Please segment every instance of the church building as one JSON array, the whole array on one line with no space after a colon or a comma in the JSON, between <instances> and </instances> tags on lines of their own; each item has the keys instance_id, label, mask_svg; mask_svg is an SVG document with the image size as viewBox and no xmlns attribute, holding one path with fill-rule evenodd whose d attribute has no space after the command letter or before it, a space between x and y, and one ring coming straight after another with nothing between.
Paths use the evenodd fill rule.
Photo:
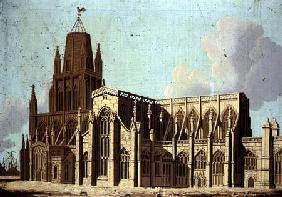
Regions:
<instances>
[{"instance_id":1,"label":"church building","mask_svg":"<svg viewBox=\"0 0 282 197\"><path fill-rule=\"evenodd\" d=\"M279 125L274 118L271 122L268 118L262 126L262 137L252 137L251 122L249 111L249 100L244 93L237 93L206 96L173 98L169 99L154 99L119 90L106 87L103 78L103 63L101 55L100 43L95 46L97 54L93 55L90 35L86 32L79 15L71 32L67 34L63 60L57 47L54 60L54 71L52 85L49 92L49 113L37 113L37 102L34 85L32 86L31 97L29 105L29 134L27 138L22 137L22 147L20 154L21 180L42 181L104 187L120 186L125 187L173 187L177 188L206 187L248 187L271 188L282 186L282 138L279 134Z\"/></svg>"}]
</instances>

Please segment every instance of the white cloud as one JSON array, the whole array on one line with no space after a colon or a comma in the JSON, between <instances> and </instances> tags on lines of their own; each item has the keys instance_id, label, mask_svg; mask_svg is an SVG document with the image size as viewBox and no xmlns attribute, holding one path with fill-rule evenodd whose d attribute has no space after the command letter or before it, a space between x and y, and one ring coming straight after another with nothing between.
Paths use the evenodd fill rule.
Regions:
<instances>
[{"instance_id":1,"label":"white cloud","mask_svg":"<svg viewBox=\"0 0 282 197\"><path fill-rule=\"evenodd\" d=\"M176 66L173 72L173 79L171 84L167 86L165 93L165 97L196 95L219 92L244 91L250 99L250 102L252 110L257 110L266 102L275 101L282 91L282 77L280 69L282 68L282 47L276 44L264 35L263 27L248 21L244 21L235 17L224 17L217 22L215 31L207 34L202 40L202 47L213 64L209 67L212 78L208 80L203 79L204 74L199 71L195 76L188 66ZM177 79L177 77L182 77L182 79ZM191 72L193 74L187 74Z\"/></svg>"}]
</instances>

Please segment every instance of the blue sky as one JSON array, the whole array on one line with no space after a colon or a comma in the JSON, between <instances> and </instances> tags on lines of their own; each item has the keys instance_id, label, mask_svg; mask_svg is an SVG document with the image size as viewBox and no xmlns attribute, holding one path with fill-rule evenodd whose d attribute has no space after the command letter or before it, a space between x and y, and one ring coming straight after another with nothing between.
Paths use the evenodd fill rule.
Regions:
<instances>
[{"instance_id":1,"label":"blue sky","mask_svg":"<svg viewBox=\"0 0 282 197\"><path fill-rule=\"evenodd\" d=\"M47 111L47 105L46 95L53 71L53 59L56 45L59 45L62 53L64 48L66 34L71 30L76 18L76 6L84 6L87 10L82 16L82 20L88 33L92 35L92 49L96 49L96 43L100 42L104 64L104 76L107 85L153 98L163 98L167 87L174 83L173 78L174 69L180 65L188 68L188 73L193 70L200 75L201 80L209 82L212 78L211 66L214 62L207 54L202 41L208 34L217 30L217 22L227 16L240 18L241 22L248 21L261 27L264 32L263 36L269 39L278 46L282 46L282 28L281 24L282 4L280 0L215 0L211 1L205 0L178 1L168 0L144 1L114 0L92 1L50 1L36 0L32 1L24 0L1 0L0 5L0 25L1 29L0 40L0 71L0 117L2 146L2 150L18 150L20 142L20 133L28 133L27 111L31 84L35 83L40 112ZM251 110L253 135L260 135L262 123L267 116L277 118L278 122L282 122L281 111L282 98L280 96L270 98L255 110ZM262 87L261 96L265 92ZM273 72L281 72L279 69Z\"/></svg>"}]
</instances>

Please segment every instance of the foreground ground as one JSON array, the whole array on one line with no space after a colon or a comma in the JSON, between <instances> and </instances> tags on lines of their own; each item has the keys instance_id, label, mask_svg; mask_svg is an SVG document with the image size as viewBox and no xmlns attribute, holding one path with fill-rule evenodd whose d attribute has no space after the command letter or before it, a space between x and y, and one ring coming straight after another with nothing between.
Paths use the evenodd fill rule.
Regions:
<instances>
[{"instance_id":1,"label":"foreground ground","mask_svg":"<svg viewBox=\"0 0 282 197\"><path fill-rule=\"evenodd\" d=\"M121 188L117 187L107 188L102 188L82 186L62 184L55 184L47 182L42 182L30 181L32 182L14 181L10 182L2 181L0 184L0 196L66 196L141 196L139 197L146 196L152 197L155 196L218 196L282 196L282 190L266 190L250 189L234 188L236 189L228 188L217 188L201 189L197 188L181 189L163 189L157 188L153 189L149 188Z\"/></svg>"}]
</instances>

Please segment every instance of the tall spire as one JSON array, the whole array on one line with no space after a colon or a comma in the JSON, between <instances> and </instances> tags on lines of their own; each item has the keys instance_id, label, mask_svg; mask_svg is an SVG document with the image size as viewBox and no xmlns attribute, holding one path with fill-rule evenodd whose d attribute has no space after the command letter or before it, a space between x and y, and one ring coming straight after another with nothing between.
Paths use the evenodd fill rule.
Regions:
<instances>
[{"instance_id":1,"label":"tall spire","mask_svg":"<svg viewBox=\"0 0 282 197\"><path fill-rule=\"evenodd\" d=\"M102 76L103 72L103 67L102 69L103 63L103 61L101 55L100 43L98 43L97 50L96 49L95 64L95 72L99 74L99 76L103 77Z\"/></svg>"},{"instance_id":2,"label":"tall spire","mask_svg":"<svg viewBox=\"0 0 282 197\"><path fill-rule=\"evenodd\" d=\"M32 85L32 89L30 103L29 102L30 106L30 114L37 114L37 101L35 91L35 87L33 83Z\"/></svg>"},{"instance_id":3,"label":"tall spire","mask_svg":"<svg viewBox=\"0 0 282 197\"><path fill-rule=\"evenodd\" d=\"M56 46L56 51L54 61L54 74L59 74L61 71L61 61L59 49L59 46Z\"/></svg>"}]
</instances>

